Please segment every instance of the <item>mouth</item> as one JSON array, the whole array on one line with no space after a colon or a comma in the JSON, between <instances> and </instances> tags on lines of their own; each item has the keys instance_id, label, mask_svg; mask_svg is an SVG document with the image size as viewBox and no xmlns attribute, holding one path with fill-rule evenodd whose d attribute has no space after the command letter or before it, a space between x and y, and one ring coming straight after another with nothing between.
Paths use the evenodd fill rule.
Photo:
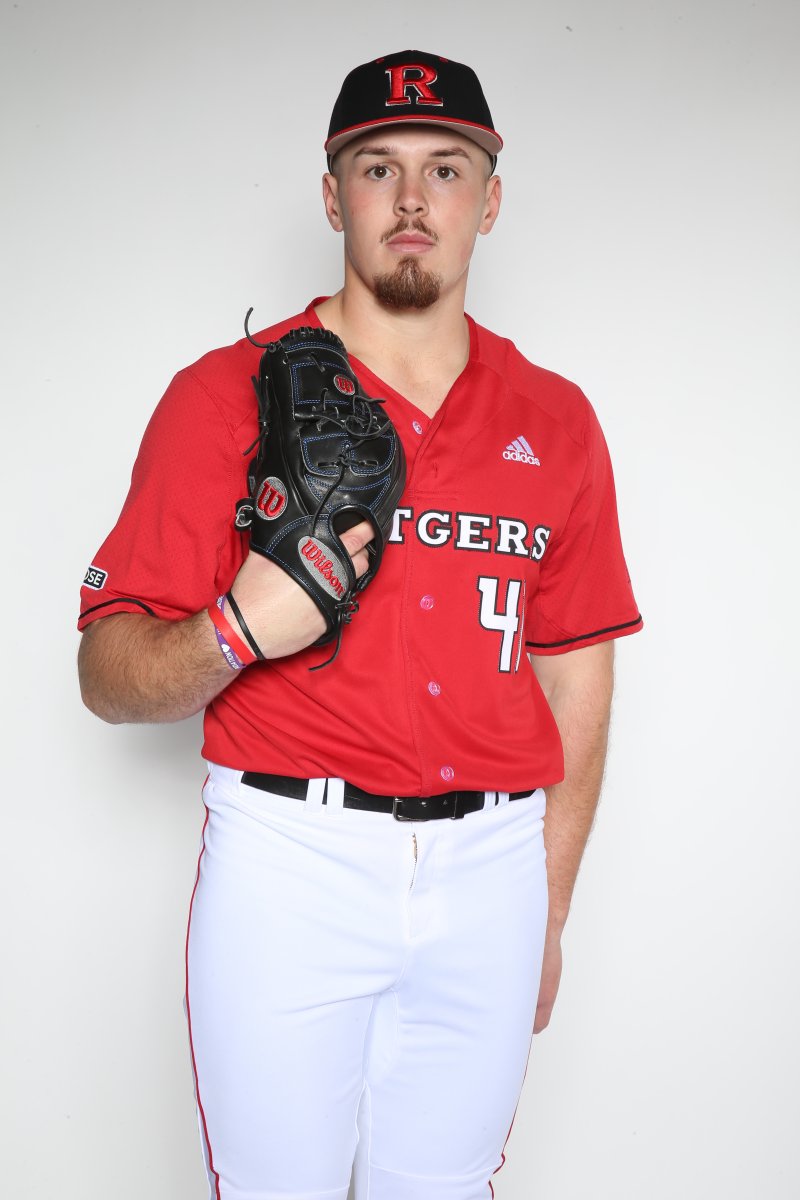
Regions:
<instances>
[{"instance_id":1,"label":"mouth","mask_svg":"<svg viewBox=\"0 0 800 1200\"><path fill-rule=\"evenodd\" d=\"M393 250L404 253L422 253L432 248L435 244L432 239L416 232L408 232L398 234L388 240L387 245Z\"/></svg>"}]
</instances>

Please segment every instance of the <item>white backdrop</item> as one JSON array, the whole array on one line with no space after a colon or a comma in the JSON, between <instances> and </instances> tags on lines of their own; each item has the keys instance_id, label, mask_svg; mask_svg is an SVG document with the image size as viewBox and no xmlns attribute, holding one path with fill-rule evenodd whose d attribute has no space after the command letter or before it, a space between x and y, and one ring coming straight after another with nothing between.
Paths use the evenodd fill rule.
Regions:
<instances>
[{"instance_id":1,"label":"white backdrop","mask_svg":"<svg viewBox=\"0 0 800 1200\"><path fill-rule=\"evenodd\" d=\"M201 1200L205 1196L181 1004L183 938L201 825L199 719L170 727L106 727L81 708L75 672L77 592L85 568L118 513L143 426L172 374L212 346L236 340L250 303L262 327L339 285L341 245L325 224L319 196L323 135L343 73L365 59L407 47L433 50L477 67L506 145L500 165L507 197L496 231L477 248L468 302L476 319L513 338L528 357L579 382L597 407L614 457L626 553L647 629L619 645L618 691L607 784L565 937L565 978L550 1030L536 1040L522 1103L495 1191L499 1200L788 1200L797 1196L798 936L796 722L797 526L798 151L800 8L793 0L517 0L285 5L257 0L20 0L2 8L4 370L5 678L2 898L3 1183L15 1200Z\"/></svg>"}]
</instances>

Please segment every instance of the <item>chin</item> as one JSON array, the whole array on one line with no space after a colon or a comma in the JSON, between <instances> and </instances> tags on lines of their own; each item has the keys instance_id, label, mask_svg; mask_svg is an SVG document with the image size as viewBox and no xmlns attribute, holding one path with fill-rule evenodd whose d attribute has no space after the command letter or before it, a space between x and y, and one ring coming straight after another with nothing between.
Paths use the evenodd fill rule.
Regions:
<instances>
[{"instance_id":1,"label":"chin","mask_svg":"<svg viewBox=\"0 0 800 1200\"><path fill-rule=\"evenodd\" d=\"M416 257L409 256L401 259L393 271L374 276L373 282L376 298L386 307L398 310L423 310L430 307L438 301L442 286L442 278L437 274L421 267Z\"/></svg>"}]
</instances>

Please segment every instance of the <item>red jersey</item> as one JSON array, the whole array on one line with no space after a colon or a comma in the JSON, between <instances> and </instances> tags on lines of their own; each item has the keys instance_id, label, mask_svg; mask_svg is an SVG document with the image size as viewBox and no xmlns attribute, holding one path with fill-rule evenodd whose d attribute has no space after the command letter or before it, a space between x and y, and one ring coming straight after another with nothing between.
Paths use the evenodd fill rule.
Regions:
<instances>
[{"instance_id":1,"label":"red jersey","mask_svg":"<svg viewBox=\"0 0 800 1200\"><path fill-rule=\"evenodd\" d=\"M426 795L457 789L514 791L553 784L564 776L560 734L525 653L556 654L635 632L642 627L621 548L612 471L602 432L590 403L575 385L528 362L512 344L469 320L470 359L434 417L428 417L354 359L350 360L366 394L383 399L405 448L409 474L380 570L365 592L335 661L316 673L308 668L330 657L329 645L246 668L206 709L204 757L231 768L310 778L334 776L379 794ZM202 610L230 587L247 552L247 536L234 528L236 502L247 495L247 467L257 435L257 404L252 382L261 352L245 339L206 355L174 378L147 427L120 518L86 573L79 626L123 610L177 620ZM313 304L306 311L255 336L261 342L276 340L292 327L320 324Z\"/></svg>"}]
</instances>

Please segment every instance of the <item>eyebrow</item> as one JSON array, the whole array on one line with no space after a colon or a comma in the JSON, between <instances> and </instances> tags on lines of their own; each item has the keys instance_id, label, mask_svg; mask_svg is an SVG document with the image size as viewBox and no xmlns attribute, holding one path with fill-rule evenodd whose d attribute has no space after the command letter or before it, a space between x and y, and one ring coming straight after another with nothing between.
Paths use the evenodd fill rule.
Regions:
<instances>
[{"instance_id":1,"label":"eyebrow","mask_svg":"<svg viewBox=\"0 0 800 1200\"><path fill-rule=\"evenodd\" d=\"M355 152L354 159L361 156L390 157L399 153L398 147L389 145L365 145ZM462 157L471 161L471 156L463 149L459 147L449 147L433 150L429 153L428 157L435 158Z\"/></svg>"}]
</instances>

